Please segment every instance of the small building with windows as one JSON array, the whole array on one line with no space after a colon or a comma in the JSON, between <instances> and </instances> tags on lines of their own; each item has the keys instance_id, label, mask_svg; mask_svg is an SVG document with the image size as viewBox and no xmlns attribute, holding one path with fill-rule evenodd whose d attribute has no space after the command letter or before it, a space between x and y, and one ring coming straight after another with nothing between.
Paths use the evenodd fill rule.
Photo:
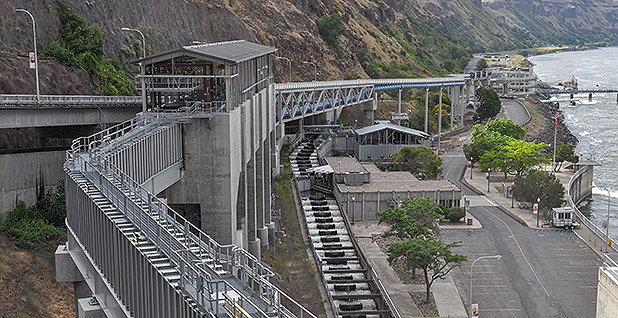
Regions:
<instances>
[{"instance_id":1,"label":"small building with windows","mask_svg":"<svg viewBox=\"0 0 618 318\"><path fill-rule=\"evenodd\" d=\"M402 147L430 146L429 135L421 131L393 124L389 122L378 122L378 124L355 130L358 149L356 153L358 159L363 162L370 161L381 161L388 160L394 154L400 151Z\"/></svg>"},{"instance_id":2,"label":"small building with windows","mask_svg":"<svg viewBox=\"0 0 618 318\"><path fill-rule=\"evenodd\" d=\"M348 157L324 157L326 164L320 168L315 170L313 178L330 179L331 190L339 205L347 213L349 220L377 220L376 212L395 206L404 199L408 198L415 199L430 197L436 199L438 203L447 208L461 205L461 190L453 184L446 180L418 180L408 171L382 171L372 163L361 163L356 158ZM323 174L329 174L328 178L324 178Z\"/></svg>"}]
</instances>

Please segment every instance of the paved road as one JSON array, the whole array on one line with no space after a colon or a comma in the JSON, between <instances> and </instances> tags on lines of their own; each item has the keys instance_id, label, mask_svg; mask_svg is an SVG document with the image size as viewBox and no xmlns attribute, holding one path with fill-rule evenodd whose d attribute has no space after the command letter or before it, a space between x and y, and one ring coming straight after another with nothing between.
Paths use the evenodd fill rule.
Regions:
<instances>
[{"instance_id":1,"label":"paved road","mask_svg":"<svg viewBox=\"0 0 618 318\"><path fill-rule=\"evenodd\" d=\"M488 198L477 194L460 180L467 162L458 148L443 157L445 177L462 189L471 200L471 214L484 225L482 229L472 230L469 235L467 230L445 230L439 235L448 242L459 241L464 243L454 251L468 256L469 260L453 272L456 284L466 308L469 308L470 266L473 260L482 255L503 255L502 260L481 260L474 265L472 303L479 303L479 317L595 317L596 297L597 271L602 261L571 231L555 229L533 229L523 225L505 213Z\"/></svg>"},{"instance_id":2,"label":"paved road","mask_svg":"<svg viewBox=\"0 0 618 318\"><path fill-rule=\"evenodd\" d=\"M513 99L501 99L501 101L505 111L504 116L510 119L514 122L519 124L523 126L523 125L527 123L530 117L524 106L520 104L517 100Z\"/></svg>"}]
</instances>

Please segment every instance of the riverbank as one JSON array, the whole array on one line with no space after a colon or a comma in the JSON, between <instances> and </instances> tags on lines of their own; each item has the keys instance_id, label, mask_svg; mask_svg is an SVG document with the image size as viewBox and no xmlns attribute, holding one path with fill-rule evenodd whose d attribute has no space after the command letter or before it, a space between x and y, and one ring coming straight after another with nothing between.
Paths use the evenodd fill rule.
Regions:
<instances>
[{"instance_id":1,"label":"riverbank","mask_svg":"<svg viewBox=\"0 0 618 318\"><path fill-rule=\"evenodd\" d=\"M554 134L556 134L556 140L557 144L571 144L575 148L578 142L577 138L570 130L563 120L565 120L563 112L559 108L547 103L543 103L535 96L531 96L520 101L528 108L531 115L530 127L526 127L528 134L525 141L530 141L543 142L553 147L554 139ZM556 129L556 113L558 113L558 121Z\"/></svg>"}]
</instances>

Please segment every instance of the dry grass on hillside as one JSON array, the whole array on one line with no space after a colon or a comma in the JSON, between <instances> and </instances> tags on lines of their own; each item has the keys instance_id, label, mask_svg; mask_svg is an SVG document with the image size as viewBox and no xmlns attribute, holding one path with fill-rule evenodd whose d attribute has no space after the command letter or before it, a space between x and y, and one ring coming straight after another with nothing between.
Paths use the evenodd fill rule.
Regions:
<instances>
[{"instance_id":1,"label":"dry grass on hillside","mask_svg":"<svg viewBox=\"0 0 618 318\"><path fill-rule=\"evenodd\" d=\"M71 317L75 316L73 298L73 287L71 283L57 283L55 280L54 251L28 251L20 249L10 242L8 237L0 234L0 317Z\"/></svg>"}]
</instances>

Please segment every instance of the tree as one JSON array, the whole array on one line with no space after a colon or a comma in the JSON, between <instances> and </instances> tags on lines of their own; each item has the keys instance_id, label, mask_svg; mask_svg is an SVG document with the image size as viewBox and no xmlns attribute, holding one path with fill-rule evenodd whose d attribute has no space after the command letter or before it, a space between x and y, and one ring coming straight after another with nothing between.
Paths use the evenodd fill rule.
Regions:
<instances>
[{"instance_id":1,"label":"tree","mask_svg":"<svg viewBox=\"0 0 618 318\"><path fill-rule=\"evenodd\" d=\"M499 98L497 94L492 89L488 89L481 87L476 90L475 94L478 104L476 111L478 117L482 120L496 116L500 111L501 107L501 103Z\"/></svg>"},{"instance_id":2,"label":"tree","mask_svg":"<svg viewBox=\"0 0 618 318\"><path fill-rule=\"evenodd\" d=\"M463 146L464 156L474 165L474 163L479 162L486 152L502 147L514 138L509 136L503 135L498 132L489 132L485 129L482 129L480 125L475 125L473 128L473 132L471 138L471 142Z\"/></svg>"},{"instance_id":3,"label":"tree","mask_svg":"<svg viewBox=\"0 0 618 318\"><path fill-rule=\"evenodd\" d=\"M379 223L385 223L391 226L389 233L402 239L406 239L418 237L423 237L432 234L430 230L435 228L434 220L443 216L445 212L443 207L441 206L432 198L413 199L405 198L399 206L376 212L379 219Z\"/></svg>"},{"instance_id":4,"label":"tree","mask_svg":"<svg viewBox=\"0 0 618 318\"><path fill-rule=\"evenodd\" d=\"M528 170L542 162L548 162L548 160L543 154L543 149L548 146L543 143L526 142L526 141L511 138L505 145L490 150L481 156L479 166L482 170L489 171L500 171L504 173L505 177L509 174L519 176L528 171Z\"/></svg>"},{"instance_id":5,"label":"tree","mask_svg":"<svg viewBox=\"0 0 618 318\"><path fill-rule=\"evenodd\" d=\"M420 147L403 147L398 153L394 154L391 158L392 163L388 166L388 170L393 171L408 171L414 175L417 179L424 180L436 179L438 175L442 173L442 159L438 156L430 149L421 145Z\"/></svg>"},{"instance_id":6,"label":"tree","mask_svg":"<svg viewBox=\"0 0 618 318\"><path fill-rule=\"evenodd\" d=\"M430 290L433 283L438 279L442 279L455 267L460 263L466 260L466 256L452 253L451 248L459 246L461 242L456 242L448 244L441 240L433 236L423 238L412 238L402 242L398 242L390 244L387 250L388 261L392 264L392 262L401 258L408 267L419 268L423 270L426 287L426 302L429 302Z\"/></svg>"},{"instance_id":7,"label":"tree","mask_svg":"<svg viewBox=\"0 0 618 318\"><path fill-rule=\"evenodd\" d=\"M480 71L488 67L487 61L483 58L481 58L476 64L475 69L476 71Z\"/></svg>"},{"instance_id":8,"label":"tree","mask_svg":"<svg viewBox=\"0 0 618 318\"><path fill-rule=\"evenodd\" d=\"M488 133L496 132L502 135L508 136L517 139L523 139L526 135L526 131L518 124L509 119L497 118L490 121L486 124L484 130Z\"/></svg>"},{"instance_id":9,"label":"tree","mask_svg":"<svg viewBox=\"0 0 618 318\"><path fill-rule=\"evenodd\" d=\"M549 209L562 206L565 203L563 199L565 191L563 186L559 181L554 174L545 171L531 170L525 175L517 177L514 182L513 189L514 198L520 201L532 203L540 199L539 206L540 211L549 211Z\"/></svg>"},{"instance_id":10,"label":"tree","mask_svg":"<svg viewBox=\"0 0 618 318\"><path fill-rule=\"evenodd\" d=\"M555 162L556 160L556 165L554 168L555 173L560 170L564 161L575 163L579 162L579 156L575 155L574 148L573 150L573 145L569 144L558 144L557 148Z\"/></svg>"}]
</instances>

